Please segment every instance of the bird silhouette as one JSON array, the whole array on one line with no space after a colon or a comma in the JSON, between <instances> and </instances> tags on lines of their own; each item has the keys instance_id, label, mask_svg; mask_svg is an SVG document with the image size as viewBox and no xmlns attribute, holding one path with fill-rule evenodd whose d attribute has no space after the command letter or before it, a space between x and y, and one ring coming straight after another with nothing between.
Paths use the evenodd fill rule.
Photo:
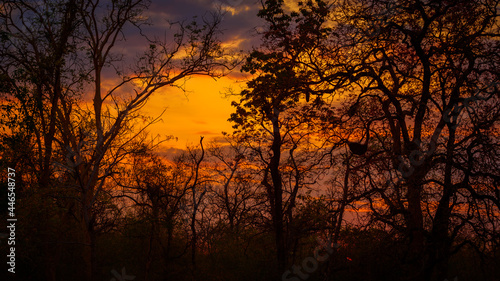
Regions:
<instances>
[{"instance_id":1,"label":"bird silhouette","mask_svg":"<svg viewBox=\"0 0 500 281\"><path fill-rule=\"evenodd\" d=\"M370 138L369 129L369 123L367 126L365 135L363 137L360 142L355 142L347 141L347 144L350 150L353 154L359 155L363 155L367 152L369 139ZM366 139L364 143L362 143L362 142L365 137L366 135Z\"/></svg>"}]
</instances>

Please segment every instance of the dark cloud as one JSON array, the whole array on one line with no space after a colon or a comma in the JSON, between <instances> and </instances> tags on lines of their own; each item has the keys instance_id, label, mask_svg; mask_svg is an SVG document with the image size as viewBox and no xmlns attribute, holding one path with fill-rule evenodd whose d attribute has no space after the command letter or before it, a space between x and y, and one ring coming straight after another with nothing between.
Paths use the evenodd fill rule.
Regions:
<instances>
[{"instance_id":1,"label":"dark cloud","mask_svg":"<svg viewBox=\"0 0 500 281\"><path fill-rule=\"evenodd\" d=\"M125 73L134 68L135 61L140 57L149 46L149 42L143 35L151 39L158 39L163 41L172 42L173 36L178 30L176 26L170 24L176 22L182 22L187 23L197 16L198 22L204 17L208 19L212 13L216 12L218 7L222 9L225 13L220 27L221 31L220 38L226 47L231 48L236 51L240 50L247 52L251 50L253 46L259 46L259 39L256 35L255 29L263 24L263 21L256 16L260 7L260 2L256 0L173 0L167 1L153 0L148 10L144 13L147 18L147 24L140 25L140 30L131 24L125 27L123 34L125 38L115 45L114 52L115 57L124 57L115 65ZM114 69L110 69L105 73L108 78L112 79L114 75Z\"/></svg>"},{"instance_id":2,"label":"dark cloud","mask_svg":"<svg viewBox=\"0 0 500 281\"><path fill-rule=\"evenodd\" d=\"M172 30L169 23L178 22L190 22L195 16L199 20L204 17L209 19L211 14L215 12L220 8L224 11L224 16L221 25L221 29L222 33L220 37L223 42L230 42L236 40L242 40L241 45L238 47L246 51L250 50L252 45L258 42L258 38L252 36L256 27L262 24L262 20L256 16L260 7L259 1L253 0L174 0L166 1L154 0L146 13L149 19L151 26L143 26L143 33L151 37L167 38L175 32L175 28ZM127 44L129 49L134 49L133 42L129 42L132 44ZM138 36L137 32L134 36Z\"/></svg>"},{"instance_id":3,"label":"dark cloud","mask_svg":"<svg viewBox=\"0 0 500 281\"><path fill-rule=\"evenodd\" d=\"M226 40L242 39L244 40L239 47L245 51L251 50L251 47L259 45L259 39L256 35L255 29L258 27L263 25L263 20L257 17L257 14L260 8L260 4L258 1L250 0L240 0L241 4L233 6L227 9L221 26L224 32L223 39ZM233 8L235 12L231 14L231 8ZM239 0L232 0L229 2L234 2Z\"/></svg>"}]
</instances>

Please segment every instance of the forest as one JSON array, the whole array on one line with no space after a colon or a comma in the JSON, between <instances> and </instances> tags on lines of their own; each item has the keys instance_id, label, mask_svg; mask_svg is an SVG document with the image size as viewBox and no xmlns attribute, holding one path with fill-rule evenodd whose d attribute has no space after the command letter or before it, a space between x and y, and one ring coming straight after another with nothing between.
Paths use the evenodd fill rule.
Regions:
<instances>
[{"instance_id":1,"label":"forest","mask_svg":"<svg viewBox=\"0 0 500 281\"><path fill-rule=\"evenodd\" d=\"M0 280L86 281L109 280L216 280L309 281L378 280L438 281L451 280L500 280L500 0L301 0L255 0L263 27L256 31L259 44L246 51L231 49L224 42L222 24L229 8L242 1L222 1L217 9L184 21L170 22L170 30L148 35L144 30L157 24L149 19L150 0L4 0L0 5L0 214L0 251L7 266L0 274ZM243 89L231 92L233 113L227 117L233 128L214 139L200 134L198 142L173 155L160 152L169 140L149 128L161 117L151 117L144 108L161 90L183 88L187 79L203 75L217 79L236 76L245 78ZM121 52L126 40L144 40L141 54Z\"/></svg>"}]
</instances>

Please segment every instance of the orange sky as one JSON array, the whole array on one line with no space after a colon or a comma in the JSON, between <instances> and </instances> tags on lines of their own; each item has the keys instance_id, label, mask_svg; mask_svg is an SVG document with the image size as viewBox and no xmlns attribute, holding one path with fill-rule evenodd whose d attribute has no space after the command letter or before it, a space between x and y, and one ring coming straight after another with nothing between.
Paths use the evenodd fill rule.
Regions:
<instances>
[{"instance_id":1,"label":"orange sky","mask_svg":"<svg viewBox=\"0 0 500 281\"><path fill-rule=\"evenodd\" d=\"M187 145L197 145L201 136L205 136L206 143L212 139L222 136L221 131L232 132L231 124L227 120L234 110L230 105L232 101L224 96L230 86L238 94L244 84L235 78L226 77L215 80L207 76L196 76L190 78L185 85L186 93L177 88L167 87L153 94L141 111L152 117L157 117L166 108L161 121L149 127L150 134L164 136L172 135L178 140L170 140L162 145L161 150L171 147L178 149L185 149ZM147 11L147 15L154 24L149 31L152 34L161 34L170 27L164 19L177 20L184 20L194 15L200 16L219 7L226 12L221 23L221 39L225 48L249 51L252 47L260 45L260 40L253 29L260 26L264 23L256 16L260 6L260 2L238 0L234 1L174 0L168 3L161 1L153 1L151 8ZM144 45L134 41L133 35L124 47L122 51L131 55L135 52L141 53ZM296 5L295 1L286 1L289 8ZM234 70L235 76L244 76L238 70ZM237 97L231 97L234 101Z\"/></svg>"},{"instance_id":2,"label":"orange sky","mask_svg":"<svg viewBox=\"0 0 500 281\"><path fill-rule=\"evenodd\" d=\"M234 109L230 106L231 100L236 98L234 97L228 98L224 96L230 86L236 93L240 89L240 85L234 78L226 77L215 80L206 76L197 76L191 78L186 84L186 93L179 89L170 87L162 89L153 95L143 109L143 111L152 117L157 117L166 108L167 108L162 117L162 121L152 125L149 130L152 135L173 135L178 140L171 140L163 144L165 148L171 147L180 149L184 149L188 144L198 144L200 136L204 136L206 141L221 136L221 131L231 132L231 125L227 120Z\"/></svg>"},{"instance_id":3,"label":"orange sky","mask_svg":"<svg viewBox=\"0 0 500 281\"><path fill-rule=\"evenodd\" d=\"M232 132L231 124L227 121L234 109L230 105L232 101L224 96L229 86L238 94L243 83L236 81L243 76L238 70L234 70L231 74L234 78L226 77L215 80L207 76L195 76L190 78L185 85L186 92L173 87L165 87L152 94L141 112L155 118L166 108L160 122L152 125L148 128L150 135L173 136L178 139L163 143L160 151L168 148L185 149L187 145L197 145L201 136L205 137L205 144L213 138L222 137L221 131ZM171 26L170 22L186 22L196 15L199 22L202 18L210 19L209 13L215 12L220 9L225 13L221 22L219 38L222 42L223 47L237 52L241 50L247 52L260 44L260 39L256 35L254 29L264 23L256 16L260 7L260 2L256 1L237 0L233 1L220 0L175 0L163 1L153 0L150 7L145 14L152 24L141 27L142 34L138 34L136 29L130 26L125 31L127 40L116 46L118 52L132 58L143 53L145 47L150 46L141 35L146 34L151 38L164 35L172 36L178 26ZM114 83L102 86L111 88ZM238 97L232 97L234 101Z\"/></svg>"}]
</instances>

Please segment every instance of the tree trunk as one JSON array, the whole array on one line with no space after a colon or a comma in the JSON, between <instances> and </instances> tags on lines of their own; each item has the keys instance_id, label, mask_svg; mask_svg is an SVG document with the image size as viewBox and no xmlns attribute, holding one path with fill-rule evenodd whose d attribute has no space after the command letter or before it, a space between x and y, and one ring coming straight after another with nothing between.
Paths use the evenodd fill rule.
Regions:
<instances>
[{"instance_id":1,"label":"tree trunk","mask_svg":"<svg viewBox=\"0 0 500 281\"><path fill-rule=\"evenodd\" d=\"M279 169L281 153L281 146L282 146L279 126L278 122L279 110L275 108L272 120L273 128L273 143L271 149L273 154L270 160L269 167L273 184L272 193L274 205L274 213L272 216L275 235L275 239L277 255L277 266L278 274L281 275L285 271L286 263L286 249L284 228L283 199L283 191L281 173Z\"/></svg>"},{"instance_id":2,"label":"tree trunk","mask_svg":"<svg viewBox=\"0 0 500 281\"><path fill-rule=\"evenodd\" d=\"M90 281L95 280L94 275L95 277L95 235L89 230L87 226L85 226L84 233L84 242L82 245L83 249L82 254L84 262L84 275L86 281Z\"/></svg>"},{"instance_id":3,"label":"tree trunk","mask_svg":"<svg viewBox=\"0 0 500 281\"><path fill-rule=\"evenodd\" d=\"M418 281L422 281L426 280L423 275L424 255L425 250L424 249L425 241L423 225L423 219L421 203L421 188L420 181L417 177L419 176L416 170L417 175L410 177L408 187L407 195L408 205L408 214L406 223L408 231L408 235L410 240L408 258L410 274L410 280Z\"/></svg>"}]
</instances>

